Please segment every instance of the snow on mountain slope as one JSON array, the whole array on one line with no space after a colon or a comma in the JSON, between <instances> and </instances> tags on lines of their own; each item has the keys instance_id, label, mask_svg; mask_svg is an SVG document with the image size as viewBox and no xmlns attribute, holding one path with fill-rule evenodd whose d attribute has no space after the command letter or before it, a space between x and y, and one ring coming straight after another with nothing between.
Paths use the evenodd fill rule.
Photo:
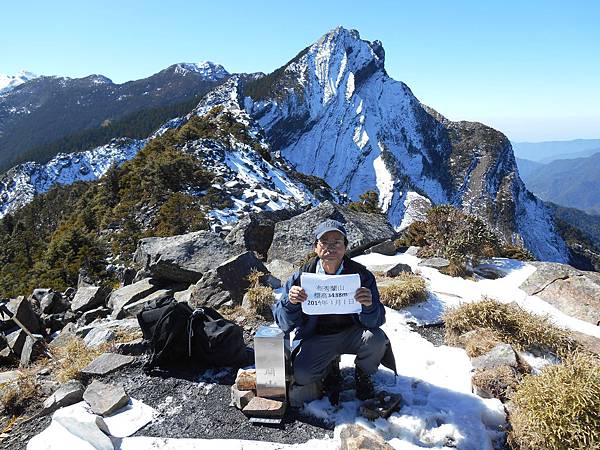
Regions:
<instances>
[{"instance_id":1,"label":"snow on mountain slope","mask_svg":"<svg viewBox=\"0 0 600 450\"><path fill-rule=\"evenodd\" d=\"M519 178L510 142L499 132L479 123L450 121L418 101L406 85L389 77L384 68L385 55L381 42L361 40L358 31L336 28L299 54L287 64L271 74L235 75L206 94L193 114L203 115L218 105L228 111L256 137L260 137L264 150L275 156L274 169L280 170L283 177L294 178L294 171L323 178L328 185L354 199L367 190L379 192L380 205L395 228L400 231L418 218L423 218L429 204L448 203L482 218L509 243L524 243L540 260L568 262L568 248L556 232L550 212L527 191ZM218 75L220 66L204 63L172 65L180 73L208 71ZM236 178L248 180L256 166L240 164L242 156L228 159L228 164L238 168ZM188 120L190 116L171 120L152 135L161 135L166 129L179 126ZM287 192L302 203L315 200ZM255 179L254 184L268 180L261 175ZM242 150L240 155L248 156L250 151ZM239 143L228 147L237 150Z\"/></svg>"},{"instance_id":2,"label":"snow on mountain slope","mask_svg":"<svg viewBox=\"0 0 600 450\"><path fill-rule=\"evenodd\" d=\"M336 28L301 53L288 64L269 75L247 84L244 102L246 110L260 124L272 145L297 171L322 177L332 187L346 193L354 199L369 189L379 192L380 204L394 227L399 230L407 226L406 207L409 196L420 195L435 204L448 203L481 217L509 242L525 242L537 257L565 263L568 259L567 247L554 230L549 212L522 201L528 196L518 177L510 143L502 134L481 124L466 122L451 122L418 101L406 85L389 77L384 68L384 51L379 41L370 42L361 40L358 31ZM534 227L523 226L528 222L536 223Z\"/></svg>"},{"instance_id":3,"label":"snow on mountain slope","mask_svg":"<svg viewBox=\"0 0 600 450\"><path fill-rule=\"evenodd\" d=\"M51 187L57 184L71 184L76 181L88 181L97 179L104 175L113 164L120 164L132 158L145 144L147 140L137 140L122 138L113 141L107 145L83 152L70 154L59 154L46 164L40 164L33 162L29 162L16 166L0 177L0 218L30 202L34 196L48 191Z\"/></svg>"},{"instance_id":4,"label":"snow on mountain slope","mask_svg":"<svg viewBox=\"0 0 600 450\"><path fill-rule=\"evenodd\" d=\"M38 76L28 71L22 70L15 75L8 75L0 74L0 95L6 93L10 91L17 86L37 77Z\"/></svg>"},{"instance_id":5,"label":"snow on mountain slope","mask_svg":"<svg viewBox=\"0 0 600 450\"><path fill-rule=\"evenodd\" d=\"M205 61L200 63L180 63L175 66L175 72L180 73L184 75L189 72L200 74L205 80L217 81L230 75L223 66L209 61Z\"/></svg>"}]
</instances>

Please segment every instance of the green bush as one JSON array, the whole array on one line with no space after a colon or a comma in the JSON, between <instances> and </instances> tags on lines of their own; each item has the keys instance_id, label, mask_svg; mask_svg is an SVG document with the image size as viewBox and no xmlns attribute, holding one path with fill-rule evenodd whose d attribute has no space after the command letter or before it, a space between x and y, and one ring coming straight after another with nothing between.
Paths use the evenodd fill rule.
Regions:
<instances>
[{"instance_id":1,"label":"green bush","mask_svg":"<svg viewBox=\"0 0 600 450\"><path fill-rule=\"evenodd\" d=\"M507 258L519 260L524 261L530 261L535 260L534 256L525 248L520 246L514 245L505 245L501 247L499 256Z\"/></svg>"},{"instance_id":2,"label":"green bush","mask_svg":"<svg viewBox=\"0 0 600 450\"><path fill-rule=\"evenodd\" d=\"M600 449L600 362L597 357L583 354L574 354L566 359L562 364L543 368L540 374L525 377L512 399L513 409L510 416L512 430L508 439L513 447L528 450L546 449L551 450L571 449L576 450Z\"/></svg>"},{"instance_id":3,"label":"green bush","mask_svg":"<svg viewBox=\"0 0 600 450\"><path fill-rule=\"evenodd\" d=\"M427 214L427 225L426 238L430 250L434 255L444 257L458 265L463 265L468 261L475 263L482 257L489 257L499 253L499 240L488 228L484 222L476 216L465 214L448 205L439 205L430 209Z\"/></svg>"},{"instance_id":4,"label":"green bush","mask_svg":"<svg viewBox=\"0 0 600 450\"><path fill-rule=\"evenodd\" d=\"M359 196L359 201L356 202L352 202L348 205L349 209L356 211L370 213L382 214L382 210L379 206L379 197L376 191L367 191Z\"/></svg>"},{"instance_id":5,"label":"green bush","mask_svg":"<svg viewBox=\"0 0 600 450\"><path fill-rule=\"evenodd\" d=\"M396 248L407 246L405 247L414 246L423 247L428 245L426 238L427 230L427 226L426 222L420 221L415 221L410 224L402 233L400 237L394 241Z\"/></svg>"},{"instance_id":6,"label":"green bush","mask_svg":"<svg viewBox=\"0 0 600 450\"><path fill-rule=\"evenodd\" d=\"M419 276L408 273L402 273L394 279L393 283L379 288L381 302L386 306L396 310L427 300L427 292L424 279Z\"/></svg>"},{"instance_id":7,"label":"green bush","mask_svg":"<svg viewBox=\"0 0 600 450\"><path fill-rule=\"evenodd\" d=\"M209 228L208 221L197 198L180 192L175 192L161 206L156 217L154 228L156 236L170 236L188 233L194 231L205 230Z\"/></svg>"}]
</instances>

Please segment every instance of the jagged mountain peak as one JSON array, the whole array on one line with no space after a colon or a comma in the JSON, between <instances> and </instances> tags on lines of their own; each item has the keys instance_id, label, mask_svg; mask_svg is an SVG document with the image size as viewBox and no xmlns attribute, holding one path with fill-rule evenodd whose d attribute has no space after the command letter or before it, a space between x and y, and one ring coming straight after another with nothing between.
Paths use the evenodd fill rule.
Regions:
<instances>
[{"instance_id":1,"label":"jagged mountain peak","mask_svg":"<svg viewBox=\"0 0 600 450\"><path fill-rule=\"evenodd\" d=\"M356 29L347 29L339 26L325 34L309 48L309 53L322 53L326 56L331 56L337 53L344 53L350 62L359 68L368 64L375 63L380 68L384 68L385 54L382 44L379 40L369 41L361 39L360 34Z\"/></svg>"},{"instance_id":2,"label":"jagged mountain peak","mask_svg":"<svg viewBox=\"0 0 600 450\"><path fill-rule=\"evenodd\" d=\"M231 74L221 65L208 61L204 61L199 63L179 63L170 67L174 72L185 76L190 73L195 73L201 75L204 79L212 81L217 81L227 77Z\"/></svg>"}]
</instances>

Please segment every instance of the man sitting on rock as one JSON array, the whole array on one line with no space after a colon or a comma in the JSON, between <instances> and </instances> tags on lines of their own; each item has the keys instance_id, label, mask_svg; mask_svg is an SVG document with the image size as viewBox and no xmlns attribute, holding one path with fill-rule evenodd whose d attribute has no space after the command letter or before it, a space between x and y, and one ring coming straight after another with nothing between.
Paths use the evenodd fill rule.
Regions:
<instances>
[{"instance_id":1,"label":"man sitting on rock","mask_svg":"<svg viewBox=\"0 0 600 450\"><path fill-rule=\"evenodd\" d=\"M340 222L333 220L326 220L315 229L315 251L317 255L292 275L286 284L282 297L274 306L274 316L279 327L287 334L295 329L295 342L300 340L300 348L293 360L293 369L294 381L290 389L290 403L292 407L301 406L303 402L314 400L322 395L324 380L326 385L337 384L338 390L341 383L338 362L341 354L355 354L355 377L357 398L364 400L373 396L373 386L370 377L377 369L388 348L393 361L387 337L379 327L385 322L385 310L380 301L375 276L362 265L353 261L345 255L348 242L346 230ZM303 313L301 305L307 298L307 293L300 285L301 272L334 275L359 274L361 286L355 293L354 298L361 306L361 312L357 314L338 314L308 315Z\"/></svg>"}]
</instances>

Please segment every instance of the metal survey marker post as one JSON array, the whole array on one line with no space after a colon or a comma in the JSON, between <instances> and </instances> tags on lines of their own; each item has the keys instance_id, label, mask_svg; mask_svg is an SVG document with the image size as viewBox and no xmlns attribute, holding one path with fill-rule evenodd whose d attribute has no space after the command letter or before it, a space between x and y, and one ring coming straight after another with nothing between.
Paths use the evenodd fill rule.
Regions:
<instances>
[{"instance_id":1,"label":"metal survey marker post","mask_svg":"<svg viewBox=\"0 0 600 450\"><path fill-rule=\"evenodd\" d=\"M286 384L284 342L284 334L282 330L277 327L261 326L256 332L254 341L256 376L256 387L258 396L285 402L286 396Z\"/></svg>"}]
</instances>

